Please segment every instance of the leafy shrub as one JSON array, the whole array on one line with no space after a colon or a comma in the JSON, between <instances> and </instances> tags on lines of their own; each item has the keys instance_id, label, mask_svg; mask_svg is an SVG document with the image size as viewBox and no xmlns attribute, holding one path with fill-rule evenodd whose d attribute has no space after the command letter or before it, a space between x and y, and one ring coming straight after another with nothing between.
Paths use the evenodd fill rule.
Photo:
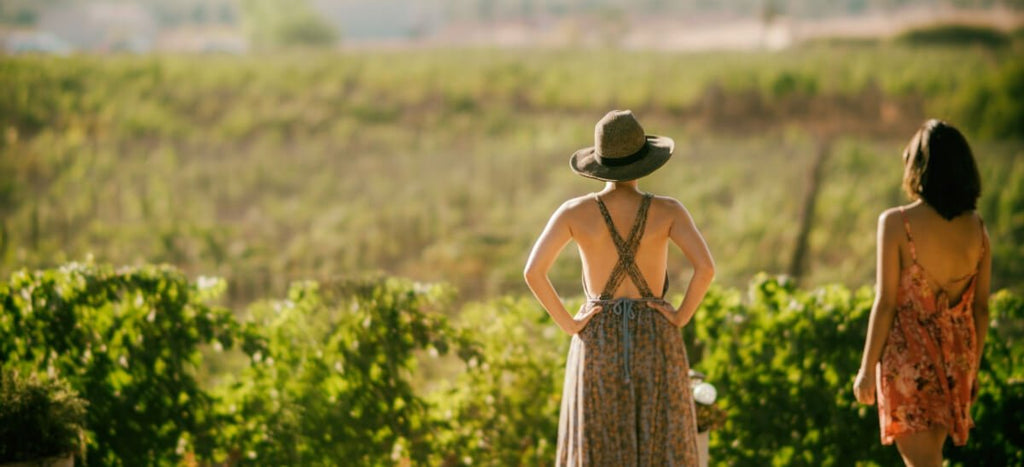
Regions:
<instances>
[{"instance_id":1,"label":"leafy shrub","mask_svg":"<svg viewBox=\"0 0 1024 467\"><path fill-rule=\"evenodd\" d=\"M979 373L979 396L973 412L976 426L971 432L968 444L961 448L953 448L947 443L946 456L957 465L1024 465L1024 341L1024 298L1003 291L993 295L991 303L990 330L986 339L984 355Z\"/></svg>"},{"instance_id":2,"label":"leafy shrub","mask_svg":"<svg viewBox=\"0 0 1024 467\"><path fill-rule=\"evenodd\" d=\"M739 291L716 289L708 297L694 319L696 341L705 346L701 367L715 380L722 406L729 413L725 427L711 433L711 452L714 459L741 465L840 465L855 459L870 459L889 464L898 459L895 452L883 448L877 441L878 424L873 410L858 406L852 394L852 378L858 367L872 296L867 288L852 292L839 286L806 291L798 290L792 281L760 275L751 283L748 300L744 304Z\"/></svg>"},{"instance_id":3,"label":"leafy shrub","mask_svg":"<svg viewBox=\"0 0 1024 467\"><path fill-rule=\"evenodd\" d=\"M958 114L962 116L965 125L985 138L1016 140L1024 140L1024 61L1009 61L1001 66L999 70L972 84L956 95L955 106Z\"/></svg>"},{"instance_id":4,"label":"leafy shrub","mask_svg":"<svg viewBox=\"0 0 1024 467\"><path fill-rule=\"evenodd\" d=\"M800 96L815 96L818 92L818 84L815 76L794 72L782 71L771 81L769 95L775 99L779 99L795 95Z\"/></svg>"},{"instance_id":5,"label":"leafy shrub","mask_svg":"<svg viewBox=\"0 0 1024 467\"><path fill-rule=\"evenodd\" d=\"M106 266L70 265L57 270L17 273L0 288L0 334L17 337L0 341L0 363L9 368L57 369L89 402L89 457L104 465L192 462L271 465L331 465L341 461L362 465L413 464L440 465L529 465L549 463L554 456L565 356L569 341L530 297L507 297L465 306L452 326L442 312L453 305L451 289L391 278L293 284L286 299L253 303L241 323L225 310L205 304L224 290L222 281L202 279L194 286L173 268L148 266L118 271ZM720 390L717 404L729 414L724 427L711 433L711 463L726 465L844 465L855 463L898 464L897 450L879 444L876 408L856 405L850 387L859 362L873 295L868 287L852 291L838 285L802 291L787 279L760 275L751 282L747 296L734 289L713 287L691 325L683 329L693 364ZM1019 464L1024 447L1024 345L1024 298L1002 291L992 297L991 325L980 375L980 396L974 410L976 425L966 446L945 453L953 464ZM213 341L221 348L242 347L247 357L239 371L207 390L195 378L200 343Z\"/></svg>"},{"instance_id":6,"label":"leafy shrub","mask_svg":"<svg viewBox=\"0 0 1024 467\"><path fill-rule=\"evenodd\" d=\"M321 284L309 281L293 284L286 300L262 302L249 308L252 322L258 325L268 340L265 352L253 354L251 365L234 381L219 391L226 420L215 443L222 448L213 457L257 465L336 465L339 460L358 465L380 465L404 458L424 459L432 455L438 424L428 417L428 405L413 389L416 356L421 352L445 353L456 348L462 358L469 359L475 354L472 343L453 330L439 311L450 303L451 292L444 287L419 285L403 280L382 278Z\"/></svg>"},{"instance_id":7,"label":"leafy shrub","mask_svg":"<svg viewBox=\"0 0 1024 467\"><path fill-rule=\"evenodd\" d=\"M430 397L435 401L436 417L442 420L445 430L439 440L439 451L444 455L437 461L447 465L465 464L502 466L511 465L544 465L553 463L556 446L560 405L566 355L570 338L554 325L548 316L531 297L506 297L481 304L470 305L462 311L460 322L480 343L480 356L468 362L468 367L463 374Z\"/></svg>"},{"instance_id":8,"label":"leafy shrub","mask_svg":"<svg viewBox=\"0 0 1024 467\"><path fill-rule=\"evenodd\" d=\"M339 36L337 29L324 18L316 13L307 0L299 0L286 3L269 0L243 0L241 4L250 38L257 47L327 47L337 43Z\"/></svg>"},{"instance_id":9,"label":"leafy shrub","mask_svg":"<svg viewBox=\"0 0 1024 467\"><path fill-rule=\"evenodd\" d=\"M1009 35L991 27L978 25L962 24L937 24L913 29L903 32L896 39L911 45L952 45L956 46L965 45L977 45L994 48L1007 46L1012 42Z\"/></svg>"},{"instance_id":10,"label":"leafy shrub","mask_svg":"<svg viewBox=\"0 0 1024 467\"><path fill-rule=\"evenodd\" d=\"M229 310L206 305L219 291L215 281L209 289L190 284L181 272L167 266L148 266L115 270L109 266L73 263L57 269L33 272L17 271L6 284L0 284L0 336L0 365L44 371L51 367L64 376L90 405L85 424L89 429L88 458L104 465L141 465L175 461L178 441L186 432L204 434L211 400L199 386L193 371L201 362L200 345L214 341L226 348L238 343L250 351L259 347L259 338L236 323Z\"/></svg>"},{"instance_id":11,"label":"leafy shrub","mask_svg":"<svg viewBox=\"0 0 1024 467\"><path fill-rule=\"evenodd\" d=\"M27 378L14 369L5 367L0 374L0 463L33 461L72 453L81 456L84 441L83 425L85 421L87 403L62 379L42 377L34 372Z\"/></svg>"}]
</instances>

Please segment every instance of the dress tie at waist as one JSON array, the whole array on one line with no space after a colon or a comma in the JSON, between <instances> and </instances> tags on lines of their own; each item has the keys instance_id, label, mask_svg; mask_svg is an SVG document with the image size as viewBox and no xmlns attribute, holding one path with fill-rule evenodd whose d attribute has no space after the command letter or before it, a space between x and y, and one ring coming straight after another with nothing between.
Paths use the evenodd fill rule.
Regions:
<instances>
[{"instance_id":1,"label":"dress tie at waist","mask_svg":"<svg viewBox=\"0 0 1024 467\"><path fill-rule=\"evenodd\" d=\"M631 335L629 331L629 320L637 317L637 311L634 307L635 304L642 302L662 301L662 299L654 298L619 298L615 299L590 300L591 305L602 306L604 311L609 311L622 318L620 327L622 335L623 345L623 357L624 379L627 384L631 383L631 372L630 368L631 352Z\"/></svg>"}]
</instances>

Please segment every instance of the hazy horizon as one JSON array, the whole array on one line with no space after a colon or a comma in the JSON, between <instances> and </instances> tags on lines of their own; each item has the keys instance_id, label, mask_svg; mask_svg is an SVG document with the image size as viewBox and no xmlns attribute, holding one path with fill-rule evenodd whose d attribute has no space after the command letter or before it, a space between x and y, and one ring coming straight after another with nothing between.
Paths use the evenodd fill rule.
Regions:
<instances>
[{"instance_id":1,"label":"hazy horizon","mask_svg":"<svg viewBox=\"0 0 1024 467\"><path fill-rule=\"evenodd\" d=\"M628 48L683 50L708 49L780 49L807 39L831 36L865 38L887 37L915 25L939 22L962 22L982 24L1009 32L1024 25L1024 0L981 1L897 0L844 0L835 2L804 0L690 0L677 2L610 0L307 0L287 2L276 0L185 0L171 3L154 0L101 1L97 0L9 0L0 6L0 33L17 36L34 31L51 36L43 39L61 43L70 50L147 52L157 50L243 52L275 41L277 36L291 34L302 44L326 46L397 45L449 45L470 44L519 46L612 45ZM46 44L28 44L27 48L46 48Z\"/></svg>"}]
</instances>

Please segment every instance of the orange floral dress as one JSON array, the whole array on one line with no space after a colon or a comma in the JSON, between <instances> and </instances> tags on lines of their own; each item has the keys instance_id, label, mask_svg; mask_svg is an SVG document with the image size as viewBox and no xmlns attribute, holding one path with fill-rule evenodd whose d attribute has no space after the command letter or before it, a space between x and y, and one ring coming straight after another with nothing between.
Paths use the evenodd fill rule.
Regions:
<instances>
[{"instance_id":1,"label":"orange floral dress","mask_svg":"<svg viewBox=\"0 0 1024 467\"><path fill-rule=\"evenodd\" d=\"M977 348L973 308L977 270L953 282L970 281L958 301L952 304L945 290L934 290L928 280L928 274L918 262L909 223L901 208L912 264L902 270L898 292L896 314L877 371L878 408L882 444L892 444L896 437L941 426L947 428L955 445L965 445L973 421L970 415L971 392L976 376Z\"/></svg>"}]
</instances>

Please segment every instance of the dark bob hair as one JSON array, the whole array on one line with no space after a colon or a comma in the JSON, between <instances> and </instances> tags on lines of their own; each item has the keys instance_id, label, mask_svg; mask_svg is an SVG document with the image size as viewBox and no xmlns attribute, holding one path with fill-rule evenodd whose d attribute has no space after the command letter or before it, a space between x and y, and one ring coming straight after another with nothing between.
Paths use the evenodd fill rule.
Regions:
<instances>
[{"instance_id":1,"label":"dark bob hair","mask_svg":"<svg viewBox=\"0 0 1024 467\"><path fill-rule=\"evenodd\" d=\"M971 150L964 136L954 127L943 121L932 119L926 122L915 134L903 152L904 169L903 182L903 189L911 199L922 199L936 210L943 218L950 220L961 214L975 210L981 187L980 176Z\"/></svg>"}]
</instances>

